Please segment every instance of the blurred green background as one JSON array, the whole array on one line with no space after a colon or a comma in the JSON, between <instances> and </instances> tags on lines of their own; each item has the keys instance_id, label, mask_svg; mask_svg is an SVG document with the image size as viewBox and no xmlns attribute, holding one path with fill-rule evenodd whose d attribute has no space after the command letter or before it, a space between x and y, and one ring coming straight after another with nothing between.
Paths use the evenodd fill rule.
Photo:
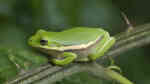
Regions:
<instances>
[{"instance_id":1,"label":"blurred green background","mask_svg":"<svg viewBox=\"0 0 150 84\"><path fill-rule=\"evenodd\" d=\"M128 17L131 22L134 26L139 25L150 22L150 11L147 10L150 8L150 0L0 0L0 84L7 80L15 76L22 70L28 70L39 66L43 64L47 63L47 59L41 54L31 49L27 44L27 38L39 29L48 29L54 31L61 31L61 30L73 27L80 26L97 27L101 27L110 32L111 35L114 35L118 33L126 30L127 26L123 18L120 14L122 10ZM125 54L120 55L115 59L117 64L121 67L124 75L137 84L150 84L150 70L149 66L150 62L149 51L149 46L140 48L136 49L132 49ZM92 77L86 73L81 73L68 77L61 81L57 82L57 84L112 84L111 82L105 81ZM17 68L15 59L19 59L21 61L16 61L21 65ZM34 51L35 53L31 52Z\"/></svg>"}]
</instances>

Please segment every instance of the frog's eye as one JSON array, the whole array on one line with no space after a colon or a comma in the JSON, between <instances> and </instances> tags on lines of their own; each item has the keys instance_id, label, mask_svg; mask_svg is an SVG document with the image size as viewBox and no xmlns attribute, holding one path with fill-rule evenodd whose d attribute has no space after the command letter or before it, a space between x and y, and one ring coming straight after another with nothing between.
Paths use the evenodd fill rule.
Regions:
<instances>
[{"instance_id":1,"label":"frog's eye","mask_svg":"<svg viewBox=\"0 0 150 84\"><path fill-rule=\"evenodd\" d=\"M48 45L48 41L46 40L40 40L40 44L43 45Z\"/></svg>"}]
</instances>

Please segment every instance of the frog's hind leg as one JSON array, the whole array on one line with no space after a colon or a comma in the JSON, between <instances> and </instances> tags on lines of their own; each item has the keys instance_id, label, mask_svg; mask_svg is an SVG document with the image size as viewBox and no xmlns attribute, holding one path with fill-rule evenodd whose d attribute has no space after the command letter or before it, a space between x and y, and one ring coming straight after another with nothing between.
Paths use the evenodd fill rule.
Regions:
<instances>
[{"instance_id":1,"label":"frog's hind leg","mask_svg":"<svg viewBox=\"0 0 150 84\"><path fill-rule=\"evenodd\" d=\"M70 52L65 52L61 54L60 57L60 58L64 58L62 59L58 59L56 58L51 60L52 62L53 63L57 65L58 65L62 66L70 63L74 61L77 57L78 56L74 53Z\"/></svg>"},{"instance_id":2,"label":"frog's hind leg","mask_svg":"<svg viewBox=\"0 0 150 84\"><path fill-rule=\"evenodd\" d=\"M103 56L106 51L108 51L108 49L110 49L115 42L116 39L114 37L110 37L105 43L104 45L103 43L103 47L99 47L101 48L97 50L95 54L89 55L89 59L94 60L95 60L100 57Z\"/></svg>"}]
</instances>

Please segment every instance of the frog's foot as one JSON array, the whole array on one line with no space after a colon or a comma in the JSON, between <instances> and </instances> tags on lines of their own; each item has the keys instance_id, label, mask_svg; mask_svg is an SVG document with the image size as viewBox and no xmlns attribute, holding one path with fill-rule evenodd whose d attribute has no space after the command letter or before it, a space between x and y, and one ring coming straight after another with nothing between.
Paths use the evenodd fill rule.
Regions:
<instances>
[{"instance_id":1,"label":"frog's foot","mask_svg":"<svg viewBox=\"0 0 150 84\"><path fill-rule=\"evenodd\" d=\"M114 37L110 37L108 41L107 41L105 45L107 46L102 46L104 47L100 49L95 53L97 54L89 55L89 59L91 60L95 60L100 57L103 56L106 51L108 51L108 49L110 49L115 42L115 38Z\"/></svg>"},{"instance_id":2,"label":"frog's foot","mask_svg":"<svg viewBox=\"0 0 150 84\"><path fill-rule=\"evenodd\" d=\"M78 56L74 53L70 52L66 52L62 53L59 57L64 59L60 59L56 58L51 60L52 62L53 63L57 65L58 65L62 66L70 63L74 61L77 57Z\"/></svg>"}]
</instances>

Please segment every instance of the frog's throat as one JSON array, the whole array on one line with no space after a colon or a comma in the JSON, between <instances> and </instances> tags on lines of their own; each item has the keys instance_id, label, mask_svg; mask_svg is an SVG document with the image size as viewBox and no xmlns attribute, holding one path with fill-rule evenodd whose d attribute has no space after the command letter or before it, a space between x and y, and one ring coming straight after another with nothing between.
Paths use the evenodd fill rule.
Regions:
<instances>
[{"instance_id":1,"label":"frog's throat","mask_svg":"<svg viewBox=\"0 0 150 84\"><path fill-rule=\"evenodd\" d=\"M74 45L69 46L55 47L41 46L40 48L52 50L63 51L68 51L79 50L83 50L91 47L97 44L98 42L99 44L99 42L104 36L105 35L98 37L97 39L86 44Z\"/></svg>"}]
</instances>

